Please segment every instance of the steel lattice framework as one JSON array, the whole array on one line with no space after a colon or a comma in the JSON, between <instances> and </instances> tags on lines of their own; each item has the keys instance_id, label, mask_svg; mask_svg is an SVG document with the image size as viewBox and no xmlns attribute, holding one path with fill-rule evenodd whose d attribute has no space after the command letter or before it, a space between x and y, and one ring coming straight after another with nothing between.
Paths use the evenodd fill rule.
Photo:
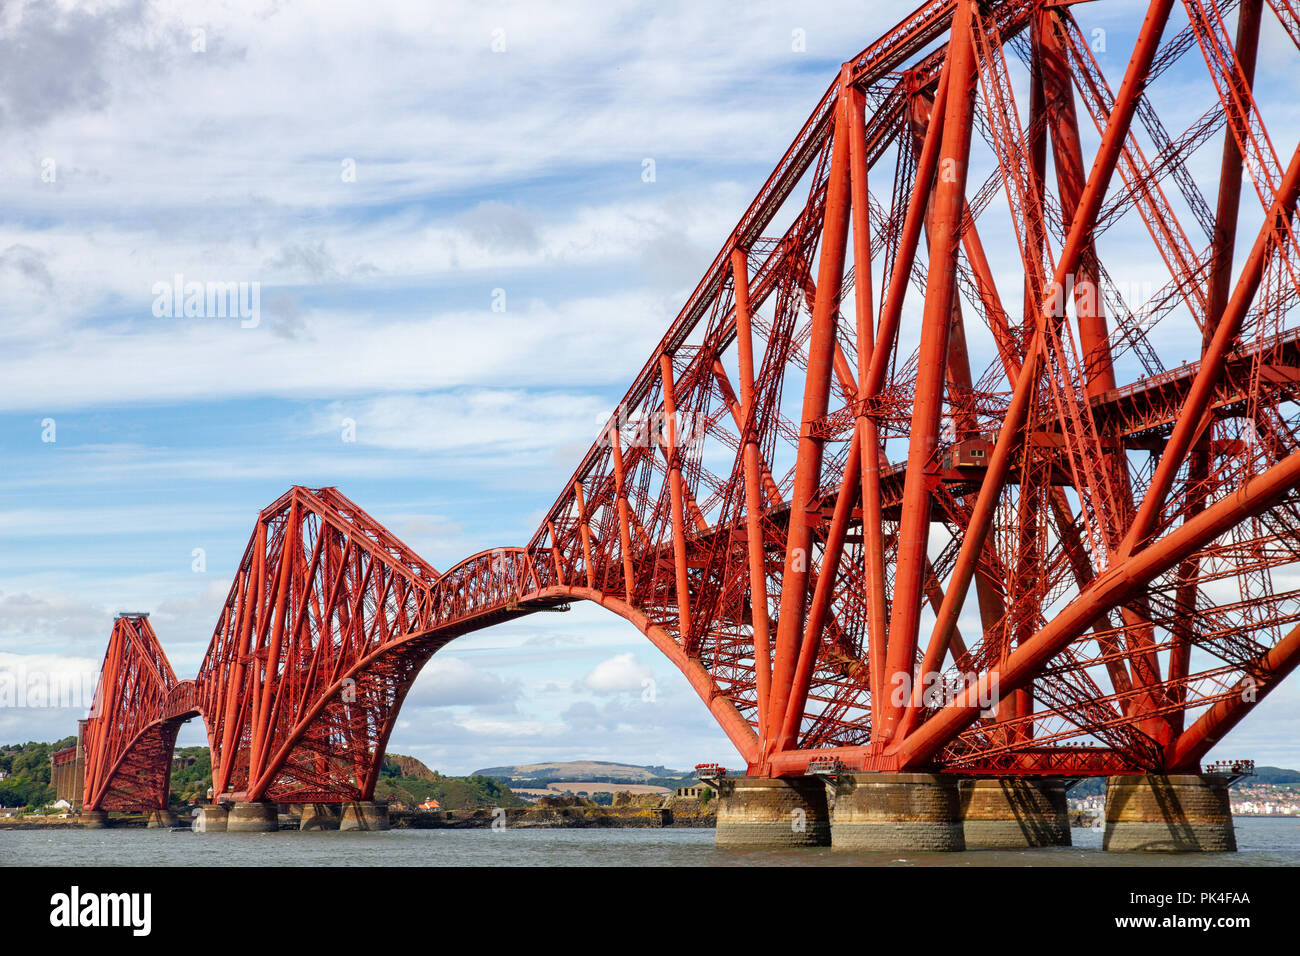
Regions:
<instances>
[{"instance_id":1,"label":"steel lattice framework","mask_svg":"<svg viewBox=\"0 0 1300 956\"><path fill-rule=\"evenodd\" d=\"M194 681L178 681L145 615L120 615L115 622L85 733L86 764L84 786L84 805L91 810L165 809L175 740L181 724L197 715L197 689Z\"/></svg>"},{"instance_id":2,"label":"steel lattice framework","mask_svg":"<svg viewBox=\"0 0 1300 956\"><path fill-rule=\"evenodd\" d=\"M254 800L368 799L402 697L429 656L456 636L512 617L588 599L631 621L683 672L755 774L799 774L817 757L867 771L936 768L960 774L1063 775L1195 770L1204 754L1300 661L1299 331L1289 326L1300 290L1294 216L1300 183L1300 148L1279 154L1252 93L1261 31L1279 31L1300 47L1300 19L1290 0L1156 0L1149 7L1122 75L1108 77L1067 2L935 0L844 64L526 546L483 552L440 574L334 489L295 488L261 514L196 682L176 682L146 621L123 618L114 629L101 681L102 713L90 722L86 807L160 806L177 718L202 713L209 731L216 789ZM1167 131L1153 103L1162 78L1204 109L1181 133ZM1127 275L1139 261L1154 291L1138 298L1108 271L1106 249ZM1190 345L1181 366L1160 358Z\"/></svg>"}]
</instances>

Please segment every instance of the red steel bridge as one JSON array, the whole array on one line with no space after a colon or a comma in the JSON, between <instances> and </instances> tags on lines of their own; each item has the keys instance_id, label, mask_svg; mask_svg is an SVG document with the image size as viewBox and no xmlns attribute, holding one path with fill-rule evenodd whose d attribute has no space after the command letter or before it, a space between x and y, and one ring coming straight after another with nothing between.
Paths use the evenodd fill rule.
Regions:
<instances>
[{"instance_id":1,"label":"red steel bridge","mask_svg":"<svg viewBox=\"0 0 1300 956\"><path fill-rule=\"evenodd\" d=\"M844 63L528 542L475 555L440 573L335 489L294 487L260 514L196 679L177 680L146 617L125 614L115 622L86 739L85 807L124 810L165 806L172 746L181 721L202 716L211 748L215 791L242 800L369 800L403 696L429 657L456 637L505 620L586 599L630 621L685 675L755 776L801 775L813 760L864 770L1067 776L1188 771L1300 661L1300 331L1288 325L1300 295L1296 225L1300 151L1271 137L1253 92L1261 35L1272 51L1300 57L1300 9L1290 0L1157 0L1123 38L1082 28L1068 0L933 0Z\"/></svg>"}]
</instances>

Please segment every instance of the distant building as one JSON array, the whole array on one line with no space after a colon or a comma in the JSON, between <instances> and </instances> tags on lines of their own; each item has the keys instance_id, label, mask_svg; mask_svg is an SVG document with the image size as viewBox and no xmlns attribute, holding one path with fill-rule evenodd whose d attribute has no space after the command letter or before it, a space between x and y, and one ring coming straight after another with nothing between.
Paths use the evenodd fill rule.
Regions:
<instances>
[{"instance_id":1,"label":"distant building","mask_svg":"<svg viewBox=\"0 0 1300 956\"><path fill-rule=\"evenodd\" d=\"M440 803L435 799L430 798L430 799L418 805L417 809L421 811L434 811L442 809Z\"/></svg>"},{"instance_id":2,"label":"distant building","mask_svg":"<svg viewBox=\"0 0 1300 956\"><path fill-rule=\"evenodd\" d=\"M74 746L52 753L50 757L51 783L55 789L57 799L66 800L75 808L79 808L83 797L85 766L84 732L86 720L78 720L77 742Z\"/></svg>"},{"instance_id":3,"label":"distant building","mask_svg":"<svg viewBox=\"0 0 1300 956\"><path fill-rule=\"evenodd\" d=\"M698 799L707 791L711 795L715 794L715 789L707 783L702 782L694 785L680 787L675 790L674 795L679 798Z\"/></svg>"}]
</instances>

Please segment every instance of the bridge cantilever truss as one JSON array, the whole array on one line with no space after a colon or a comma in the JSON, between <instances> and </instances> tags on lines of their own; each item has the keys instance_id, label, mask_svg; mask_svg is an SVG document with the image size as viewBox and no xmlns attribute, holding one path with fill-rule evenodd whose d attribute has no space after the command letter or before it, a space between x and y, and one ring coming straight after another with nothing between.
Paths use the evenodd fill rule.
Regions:
<instances>
[{"instance_id":1,"label":"bridge cantilever truss","mask_svg":"<svg viewBox=\"0 0 1300 956\"><path fill-rule=\"evenodd\" d=\"M1296 440L1300 353L1291 319L1300 289L1294 217L1300 182L1300 150L1279 154L1252 93L1261 31L1300 41L1292 0L1155 0L1119 75L1108 76L1068 2L935 0L843 65L525 547L485 551L440 574L334 489L294 488L261 514L195 683L177 682L144 619L124 618L114 627L88 740L87 806L158 805L176 720L201 713L208 727L216 789L252 800L368 799L397 710L421 665L455 636L513 617L588 599L632 621L685 675L755 774L801 774L811 760L859 769L1067 775L1188 770L1300 661L1300 450ZM1155 105L1172 70L1182 104L1199 88L1206 109L1181 132L1168 132ZM1145 256L1153 293L1138 301L1110 274Z\"/></svg>"},{"instance_id":2,"label":"bridge cantilever truss","mask_svg":"<svg viewBox=\"0 0 1300 956\"><path fill-rule=\"evenodd\" d=\"M83 802L86 808L100 810L165 809L175 739L182 723L198 714L196 682L177 680L146 615L124 614L116 618L84 737L86 759Z\"/></svg>"}]
</instances>

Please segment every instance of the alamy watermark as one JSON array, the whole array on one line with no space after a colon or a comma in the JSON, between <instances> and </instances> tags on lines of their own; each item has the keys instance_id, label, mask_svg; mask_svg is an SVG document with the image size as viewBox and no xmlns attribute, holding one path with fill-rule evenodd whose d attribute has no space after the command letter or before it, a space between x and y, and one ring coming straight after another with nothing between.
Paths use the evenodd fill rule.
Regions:
<instances>
[{"instance_id":1,"label":"alamy watermark","mask_svg":"<svg viewBox=\"0 0 1300 956\"><path fill-rule=\"evenodd\" d=\"M630 413L626 405L620 404L612 423L602 416L599 420L600 424L610 426L597 441L601 446L609 446L612 442L612 429L617 428L623 448L669 446L671 436L678 448L689 447L697 437L705 435L706 419L702 413L677 410L673 416L667 416L661 408L647 414L636 412Z\"/></svg>"},{"instance_id":2,"label":"alamy watermark","mask_svg":"<svg viewBox=\"0 0 1300 956\"><path fill-rule=\"evenodd\" d=\"M261 289L259 281L186 281L182 274L176 273L171 282L157 281L152 286L153 301L152 314L159 318L240 318L241 328L256 328L260 322Z\"/></svg>"},{"instance_id":3,"label":"alamy watermark","mask_svg":"<svg viewBox=\"0 0 1300 956\"><path fill-rule=\"evenodd\" d=\"M966 695L966 703L977 703L983 716L992 716L999 699L999 689L998 674L989 673L987 682L981 684L980 675L973 672L958 675L955 680L949 681L941 672L931 672L922 676L919 685L919 704L927 708L936 708L952 704L960 697ZM911 674L899 672L889 681L892 704L898 708L908 705L914 694ZM971 699L967 692L975 691L975 698Z\"/></svg>"},{"instance_id":4,"label":"alamy watermark","mask_svg":"<svg viewBox=\"0 0 1300 956\"><path fill-rule=\"evenodd\" d=\"M30 670L22 663L14 667L0 668L0 709L13 708L69 708L88 709L92 717L99 715L95 697L99 675L90 671L64 671Z\"/></svg>"},{"instance_id":5,"label":"alamy watermark","mask_svg":"<svg viewBox=\"0 0 1300 956\"><path fill-rule=\"evenodd\" d=\"M148 892L113 893L109 892L82 892L79 886L73 884L67 893L55 893L50 899L51 910L49 920L51 926L57 928L77 928L81 927L130 929L134 937L150 936L151 924L152 894Z\"/></svg>"}]
</instances>

